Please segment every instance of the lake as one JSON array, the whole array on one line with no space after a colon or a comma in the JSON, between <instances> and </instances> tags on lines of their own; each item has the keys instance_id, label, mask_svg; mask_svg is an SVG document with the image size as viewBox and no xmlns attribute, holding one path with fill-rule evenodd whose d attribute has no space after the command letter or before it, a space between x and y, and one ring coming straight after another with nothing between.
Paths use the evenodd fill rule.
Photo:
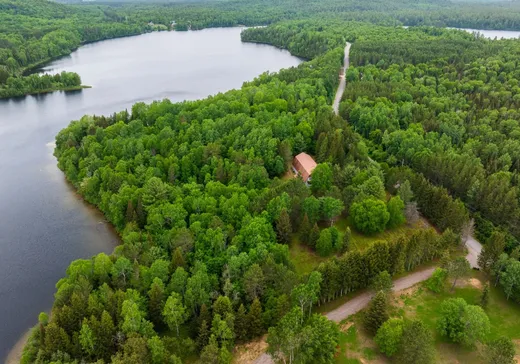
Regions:
<instances>
[{"instance_id":1,"label":"lake","mask_svg":"<svg viewBox=\"0 0 520 364\"><path fill-rule=\"evenodd\" d=\"M493 30L481 30L462 28L453 28L456 29L463 30L471 33L475 33L476 32L481 34L485 37L492 39L512 39L519 38L520 36L520 31L515 31Z\"/></svg>"},{"instance_id":2,"label":"lake","mask_svg":"<svg viewBox=\"0 0 520 364\"><path fill-rule=\"evenodd\" d=\"M240 38L241 28L217 28L191 32L162 32L105 41L84 46L69 56L56 61L44 68L45 72L73 71L79 73L84 84L93 88L69 93L60 92L0 102L0 318L0 361L4 360L10 350L24 332L37 323L38 312L51 310L56 283L64 274L69 263L76 258L88 258L100 252L111 252L119 241L118 236L97 210L83 202L66 182L52 155L55 135L70 122L86 114L109 114L129 108L136 102L168 98L173 101L194 100L220 92L241 87L242 83L266 71L275 71L297 65L302 61L286 52L267 45L241 43Z\"/></svg>"}]
</instances>

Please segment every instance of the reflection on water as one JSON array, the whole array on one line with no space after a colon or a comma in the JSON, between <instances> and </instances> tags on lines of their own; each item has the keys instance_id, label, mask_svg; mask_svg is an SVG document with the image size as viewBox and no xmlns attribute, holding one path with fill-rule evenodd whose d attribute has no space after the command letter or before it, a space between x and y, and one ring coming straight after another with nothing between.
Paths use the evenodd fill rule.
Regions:
<instances>
[{"instance_id":1,"label":"reflection on water","mask_svg":"<svg viewBox=\"0 0 520 364\"><path fill-rule=\"evenodd\" d=\"M9 350L29 327L35 324L39 312L50 309L56 281L62 277L70 261L80 257L88 258L101 251L111 252L118 242L117 235L97 210L82 201L57 168L53 152L53 144L56 134L72 120L76 120L85 114L108 114L130 108L135 102L166 98L176 101L200 98L237 87L265 71L274 71L299 64L299 60L288 53L268 46L240 43L240 28L187 32L163 32L90 44L44 68L51 72L74 71L79 73L84 83L94 88L70 92L58 92L0 101L0 318L0 361L4 359Z\"/></svg>"}]
</instances>

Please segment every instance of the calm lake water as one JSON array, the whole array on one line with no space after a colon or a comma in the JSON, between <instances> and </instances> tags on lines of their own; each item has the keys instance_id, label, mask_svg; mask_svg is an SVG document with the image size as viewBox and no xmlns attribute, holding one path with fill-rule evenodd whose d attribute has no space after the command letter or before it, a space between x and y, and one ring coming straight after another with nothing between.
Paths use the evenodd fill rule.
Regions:
<instances>
[{"instance_id":1,"label":"calm lake water","mask_svg":"<svg viewBox=\"0 0 520 364\"><path fill-rule=\"evenodd\" d=\"M164 32L111 40L84 46L70 56L56 61L43 69L49 72L73 71L80 74L84 83L94 88L71 93L60 92L0 102L0 362L4 360L10 349L27 329L37 323L37 313L51 309L56 282L65 274L66 267L73 259L90 257L100 252L111 252L118 243L118 238L99 212L82 201L65 181L52 154L55 135L70 122L86 114L108 114L129 108L136 102L168 98L174 101L199 99L223 91L240 87L244 81L250 80L265 71L275 71L297 65L302 61L286 52L267 45L240 43L240 28L211 29L194 32Z\"/></svg>"},{"instance_id":2,"label":"calm lake water","mask_svg":"<svg viewBox=\"0 0 520 364\"><path fill-rule=\"evenodd\" d=\"M520 31L513 31L491 30L479 30L463 28L456 28L458 29L466 31L472 33L476 32L479 33L488 38L493 39L497 38L498 39L512 39L519 38L520 36Z\"/></svg>"}]
</instances>

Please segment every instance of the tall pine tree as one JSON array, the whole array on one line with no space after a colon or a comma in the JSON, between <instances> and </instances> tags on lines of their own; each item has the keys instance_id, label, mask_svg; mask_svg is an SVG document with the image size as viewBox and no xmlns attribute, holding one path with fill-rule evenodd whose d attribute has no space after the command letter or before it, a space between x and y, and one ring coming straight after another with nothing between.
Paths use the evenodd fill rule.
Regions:
<instances>
[{"instance_id":1,"label":"tall pine tree","mask_svg":"<svg viewBox=\"0 0 520 364\"><path fill-rule=\"evenodd\" d=\"M249 325L247 312L243 304L241 304L237 311L235 318L235 333L237 341L242 342L246 341L249 337L248 336Z\"/></svg>"},{"instance_id":2,"label":"tall pine tree","mask_svg":"<svg viewBox=\"0 0 520 364\"><path fill-rule=\"evenodd\" d=\"M316 244L320 236L320 231L318 226L317 223L315 223L310 233L309 238L308 245L313 248L317 247L316 246Z\"/></svg>"},{"instance_id":3,"label":"tall pine tree","mask_svg":"<svg viewBox=\"0 0 520 364\"><path fill-rule=\"evenodd\" d=\"M301 223L300 228L300 232L299 237L300 235L300 241L301 241L306 244L310 244L309 243L310 234L312 229L312 225L311 225L307 214L305 214Z\"/></svg>"},{"instance_id":4,"label":"tall pine tree","mask_svg":"<svg viewBox=\"0 0 520 364\"><path fill-rule=\"evenodd\" d=\"M276 228L278 240L282 243L288 244L290 241L292 232L292 228L289 215L287 209L283 208L281 212L279 217L276 222Z\"/></svg>"},{"instance_id":5,"label":"tall pine tree","mask_svg":"<svg viewBox=\"0 0 520 364\"><path fill-rule=\"evenodd\" d=\"M249 332L252 338L260 337L264 332L262 320L262 307L260 301L256 298L253 302L250 308L248 315L249 328Z\"/></svg>"},{"instance_id":6,"label":"tall pine tree","mask_svg":"<svg viewBox=\"0 0 520 364\"><path fill-rule=\"evenodd\" d=\"M385 292L379 291L372 299L367 310L365 314L364 321L364 325L367 331L373 335L377 334L377 331L382 324L389 319L388 309L388 305L387 296Z\"/></svg>"}]
</instances>

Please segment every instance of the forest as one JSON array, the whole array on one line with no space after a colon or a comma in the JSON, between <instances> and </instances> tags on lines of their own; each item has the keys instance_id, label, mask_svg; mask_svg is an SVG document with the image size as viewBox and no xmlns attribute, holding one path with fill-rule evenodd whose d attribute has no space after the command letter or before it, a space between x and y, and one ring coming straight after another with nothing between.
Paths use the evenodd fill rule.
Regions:
<instances>
[{"instance_id":1,"label":"forest","mask_svg":"<svg viewBox=\"0 0 520 364\"><path fill-rule=\"evenodd\" d=\"M113 38L135 35L156 30L193 30L211 27L247 26L266 25L284 20L297 19L319 19L360 21L383 25L394 25L456 27L480 29L520 29L520 4L516 2L470 4L463 2L452 3L446 0L429 0L413 1L409 0L375 1L366 2L359 0L340 1L336 0L299 2L294 0L284 2L251 0L247 1L227 0L218 1L125 3L124 1L78 2L66 5L46 0L0 0L0 98L41 92L37 85L48 81L23 80L24 76L51 60L68 55L82 44ZM20 78L9 86L5 86L9 78ZM67 88L58 84L53 84L51 90Z\"/></svg>"},{"instance_id":2,"label":"forest","mask_svg":"<svg viewBox=\"0 0 520 364\"><path fill-rule=\"evenodd\" d=\"M408 29L338 21L323 25L316 21L296 21L243 31L243 40L272 44L311 60L276 74L264 74L240 88L199 101L175 103L166 100L149 104L137 103L131 109L108 116L83 116L57 135L55 155L67 178L87 201L97 206L121 234L123 242L110 256L105 254L73 262L58 285L51 315L42 313L24 353L23 363L51 362L176 363L182 362L231 363L234 347L267 334L268 351L276 361L333 363L340 335L338 327L312 308L373 285L377 280L410 271L438 259L453 276L466 267L451 253L460 250L463 231L473 216L480 240L488 242L478 263L514 301L520 300L517 230L516 161L499 150L514 141L513 111L518 81L514 82L516 41L493 42L459 31L425 27ZM380 240L361 250L353 248L350 235L355 232L369 236L416 220L419 212L437 228L418 229L392 239ZM295 237L325 260L309 273L299 274L290 254L290 241ZM351 67L346 74L348 86L337 117L331 108L343 55L343 47L346 40L353 42ZM294 155L304 151L313 155L318 163L309 188L300 178L286 178ZM484 136L496 141L496 154L486 154ZM491 202L498 196L512 201L498 206ZM348 217L353 230L338 223ZM474 98L476 88L482 90L480 98ZM409 47L396 47L408 39ZM426 53L424 43L434 50ZM454 49L454 43L468 51Z\"/></svg>"},{"instance_id":3,"label":"forest","mask_svg":"<svg viewBox=\"0 0 520 364\"><path fill-rule=\"evenodd\" d=\"M55 154L60 169L85 200L99 208L120 234L123 243L112 253L74 261L58 284L51 314L42 313L24 351L22 363L179 363L184 362L231 363L235 347L267 335L268 352L276 362L333 363L341 340L340 327L315 309L366 288L377 292L366 314L366 325L387 357L395 355L403 362L433 363L431 334L421 321L394 322L383 310L390 279L430 264L440 265L429 284L434 292L448 276L456 283L469 269L460 249L474 225L477 238L486 243L478 262L484 275L512 301L520 305L520 209L518 198L520 155L517 117L519 86L519 41L493 41L464 32L429 25L519 29L515 3L479 5L441 1L331 2L282 3L229 2L147 5L62 5L38 1L0 0L0 96L81 85L78 74L22 76L32 66L69 53L83 43L150 31L148 22L170 26L176 20L176 31L215 26L273 24L267 27L245 29L242 41L271 44L308 60L297 67L261 75L241 88L196 101L137 103L130 109L105 116L86 115L57 134ZM331 110L346 41L353 43L346 87L338 116ZM293 157L303 151L313 156L317 163L310 186L290 173ZM303 273L292 255L295 240L319 263ZM355 234L369 238L404 227L406 233L376 240L362 249L353 245ZM446 303L445 312L468 312L485 322L480 310L459 301ZM456 342L469 342L459 327L450 327L446 320L440 330ZM491 354L494 343L479 337ZM429 226L414 229L423 216ZM398 340L391 336L395 326L400 333Z\"/></svg>"}]
</instances>

